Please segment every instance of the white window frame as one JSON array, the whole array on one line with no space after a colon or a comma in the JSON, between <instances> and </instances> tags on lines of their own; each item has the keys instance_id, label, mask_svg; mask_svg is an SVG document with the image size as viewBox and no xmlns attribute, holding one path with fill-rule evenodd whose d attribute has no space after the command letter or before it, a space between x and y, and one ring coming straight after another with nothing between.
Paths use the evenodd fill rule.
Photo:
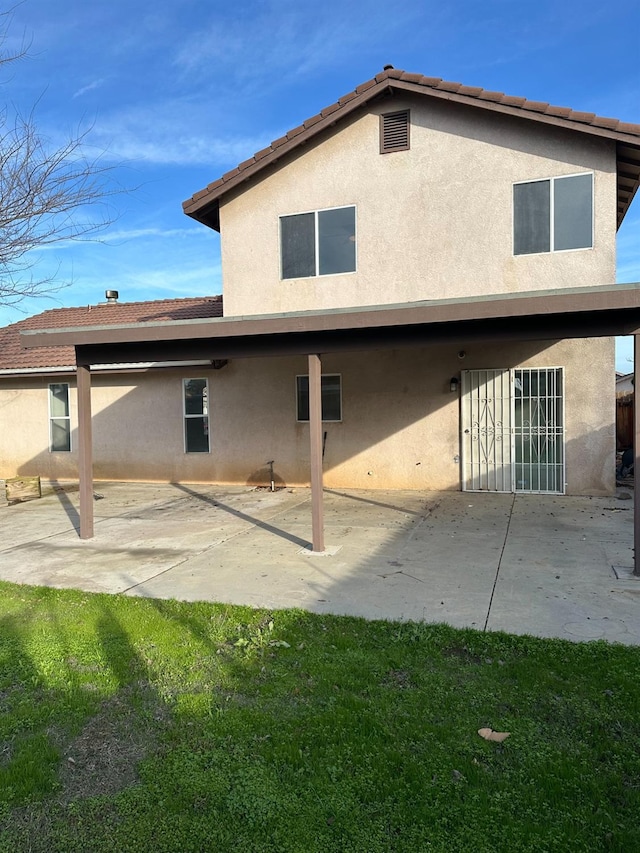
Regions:
<instances>
[{"instance_id":1,"label":"white window frame","mask_svg":"<svg viewBox=\"0 0 640 853\"><path fill-rule=\"evenodd\" d=\"M347 204L313 210L306 210L285 214L279 215L279 244L280 266L280 277L282 281L296 281L294 280L340 275L352 275L357 272L358 264L358 243L357 220L357 206L354 204ZM354 269L349 271L330 273L319 273L320 253L319 228L319 213L350 208L354 209ZM288 217L307 214L314 214L314 220L315 274L308 276L300 276L284 278L283 271L282 228L282 220Z\"/></svg>"},{"instance_id":2,"label":"white window frame","mask_svg":"<svg viewBox=\"0 0 640 853\"><path fill-rule=\"evenodd\" d=\"M204 455L211 452L210 409L210 395L209 382L208 377L198 376L183 377L181 384L182 398L183 428L183 446L185 454L190 454ZM202 418L205 417L207 421L207 451L196 451L187 449L187 428L186 426L188 419ZM199 380L204 381L206 390L206 405L203 405L203 414L188 414L186 411L186 383L195 380Z\"/></svg>"},{"instance_id":3,"label":"white window frame","mask_svg":"<svg viewBox=\"0 0 640 853\"><path fill-rule=\"evenodd\" d=\"M72 449L71 411L70 402L70 382L56 382L48 384L48 409L49 441L49 453L69 453ZM53 426L53 421L58 421L65 420L68 422L69 434L69 446L68 450L55 450L53 447L53 436L52 432ZM66 416L54 416L52 413L52 387L62 385L66 386L67 392L67 411L70 413Z\"/></svg>"},{"instance_id":4,"label":"white window frame","mask_svg":"<svg viewBox=\"0 0 640 853\"><path fill-rule=\"evenodd\" d=\"M322 419L322 423L342 423L343 417L343 395L342 374L338 373L321 373L321 382L322 378L337 377L339 381L339 394L340 418L336 419ZM311 419L300 419L298 416L299 407L298 392L298 378L304 378L309 379L309 374L297 374L295 378L295 394L296 416L296 423L308 424Z\"/></svg>"},{"instance_id":5,"label":"white window frame","mask_svg":"<svg viewBox=\"0 0 640 853\"><path fill-rule=\"evenodd\" d=\"M595 243L595 183L593 170L592 171L542 177L523 181L517 181L512 184L512 196L511 200L512 214L512 251L513 257L527 257L533 255L593 250ZM555 194L553 188L556 180L561 180L567 178L580 177L590 174L592 191L591 200L591 246L568 249L554 249L555 201ZM548 251L520 253L515 254L515 209L513 188L518 185L545 182L549 181L550 203L549 215L550 247Z\"/></svg>"}]
</instances>

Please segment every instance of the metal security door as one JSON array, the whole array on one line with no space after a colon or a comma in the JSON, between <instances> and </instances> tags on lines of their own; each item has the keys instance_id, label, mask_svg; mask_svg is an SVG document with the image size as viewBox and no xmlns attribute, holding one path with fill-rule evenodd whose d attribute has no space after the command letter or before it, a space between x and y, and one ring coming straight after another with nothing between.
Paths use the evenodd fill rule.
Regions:
<instances>
[{"instance_id":1,"label":"metal security door","mask_svg":"<svg viewBox=\"0 0 640 853\"><path fill-rule=\"evenodd\" d=\"M564 419L563 368L522 368L513 370L513 407L512 411L514 476L515 490L519 492L531 492L564 493L565 473L564 446Z\"/></svg>"},{"instance_id":2,"label":"metal security door","mask_svg":"<svg viewBox=\"0 0 640 853\"><path fill-rule=\"evenodd\" d=\"M462 430L462 487L464 491L522 492L563 494L565 485L564 422L564 381L563 368L519 368L511 370L471 370L462 372L461 426Z\"/></svg>"},{"instance_id":3,"label":"metal security door","mask_svg":"<svg viewBox=\"0 0 640 853\"><path fill-rule=\"evenodd\" d=\"M461 424L462 428L462 491L484 491L513 492L512 437L511 425L512 407L511 392L512 378L509 370L462 370Z\"/></svg>"}]
</instances>

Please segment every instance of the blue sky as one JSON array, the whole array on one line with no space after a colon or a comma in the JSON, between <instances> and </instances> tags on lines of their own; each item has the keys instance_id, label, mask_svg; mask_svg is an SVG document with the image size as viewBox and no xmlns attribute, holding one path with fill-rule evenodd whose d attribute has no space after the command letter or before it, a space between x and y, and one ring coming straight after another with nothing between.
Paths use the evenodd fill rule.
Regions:
<instances>
[{"instance_id":1,"label":"blue sky","mask_svg":"<svg viewBox=\"0 0 640 853\"><path fill-rule=\"evenodd\" d=\"M112 199L115 220L98 242L68 243L38 253L35 274L54 274L65 287L47 299L28 300L19 309L0 306L0 326L53 306L90 304L103 300L105 289L117 289L124 301L220 293L219 235L183 215L181 202L250 155L372 76L388 62L399 68L640 123L640 66L638 62L639 0L620 0L614 7L596 0L536 0L451 0L446 4L429 0L323 0L322 4L295 0L224 0L24 0L15 10L5 51L26 38L31 44L29 57L5 71L1 79L3 102L25 113L33 107L41 133L56 144L73 132L90 127L91 151L115 167L112 178L129 191ZM640 281L640 203L637 199L618 235L618 281ZM618 369L629 370L630 345L619 347Z\"/></svg>"}]
</instances>

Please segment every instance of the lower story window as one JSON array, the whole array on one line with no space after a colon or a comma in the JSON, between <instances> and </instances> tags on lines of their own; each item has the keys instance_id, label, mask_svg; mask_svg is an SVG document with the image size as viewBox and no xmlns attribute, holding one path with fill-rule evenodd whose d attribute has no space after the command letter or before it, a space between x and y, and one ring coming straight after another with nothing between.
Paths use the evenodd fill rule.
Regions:
<instances>
[{"instance_id":1,"label":"lower story window","mask_svg":"<svg viewBox=\"0 0 640 853\"><path fill-rule=\"evenodd\" d=\"M64 383L49 384L49 448L51 452L69 452L71 448L71 436L69 402L69 383Z\"/></svg>"},{"instance_id":2,"label":"lower story window","mask_svg":"<svg viewBox=\"0 0 640 853\"><path fill-rule=\"evenodd\" d=\"M209 427L208 380L203 378L183 379L184 436L185 448L185 453L206 453L210 451L209 436Z\"/></svg>"},{"instance_id":3,"label":"lower story window","mask_svg":"<svg viewBox=\"0 0 640 853\"><path fill-rule=\"evenodd\" d=\"M337 374L325 374L321 378L322 421L342 421L341 406L341 376ZM297 421L309 421L309 380L308 375L298 375L296 381Z\"/></svg>"}]
</instances>

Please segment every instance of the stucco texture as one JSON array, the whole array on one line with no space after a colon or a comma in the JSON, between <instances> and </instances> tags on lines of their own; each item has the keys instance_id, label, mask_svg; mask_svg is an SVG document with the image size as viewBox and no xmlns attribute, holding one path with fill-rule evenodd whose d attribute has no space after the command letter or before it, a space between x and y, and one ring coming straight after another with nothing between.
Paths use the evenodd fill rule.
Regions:
<instances>
[{"instance_id":1,"label":"stucco texture","mask_svg":"<svg viewBox=\"0 0 640 853\"><path fill-rule=\"evenodd\" d=\"M463 369L560 366L565 367L566 401L566 491L570 494L609 494L614 487L613 343L608 338L550 343L531 342L487 347L469 344L461 361L459 344L324 356L323 373L340 373L342 384L342 422L325 424L324 483L329 488L460 489L460 452L459 396L450 391L450 380ZM295 376L307 373L306 357L233 360L224 369L207 371L210 393L210 453L184 452L182 401L182 378L203 376L202 372L172 369L116 376L94 375L92 396L93 416L94 471L96 479L227 483L252 485L269 484L268 461L273 460L276 484L292 486L309 483L309 425L296 420ZM48 452L47 380L28 383L4 380L0 386L0 477L38 474L51 480L77 477L77 420L75 387L71 388L72 453Z\"/></svg>"},{"instance_id":2,"label":"stucco texture","mask_svg":"<svg viewBox=\"0 0 640 853\"><path fill-rule=\"evenodd\" d=\"M362 113L263 176L222 201L220 213L225 316L344 307L577 286L611 284L615 278L616 175L614 142L468 106L422 99L398 98ZM552 253L513 256L513 183L587 172L594 175L594 248ZM279 216L346 205L356 206L357 271L353 273L284 280L280 276ZM379 113L406 108L411 110L411 150L381 155L379 151Z\"/></svg>"}]
</instances>

